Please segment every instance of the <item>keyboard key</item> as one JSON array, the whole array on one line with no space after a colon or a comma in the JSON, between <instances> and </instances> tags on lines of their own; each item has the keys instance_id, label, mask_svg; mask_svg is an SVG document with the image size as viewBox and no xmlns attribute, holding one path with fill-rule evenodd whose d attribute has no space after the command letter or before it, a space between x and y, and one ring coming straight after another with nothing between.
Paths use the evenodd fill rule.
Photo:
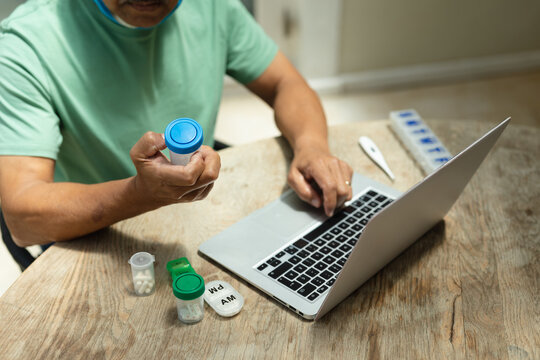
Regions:
<instances>
[{"instance_id":1,"label":"keyboard key","mask_svg":"<svg viewBox=\"0 0 540 360\"><path fill-rule=\"evenodd\" d=\"M327 282L328 287L329 286L332 286L335 282L335 278L332 279Z\"/></svg>"},{"instance_id":2,"label":"keyboard key","mask_svg":"<svg viewBox=\"0 0 540 360\"><path fill-rule=\"evenodd\" d=\"M284 263L270 272L268 275L273 278L276 279L280 276L285 272L289 270L292 266L293 265L287 262L285 263Z\"/></svg>"},{"instance_id":3,"label":"keyboard key","mask_svg":"<svg viewBox=\"0 0 540 360\"><path fill-rule=\"evenodd\" d=\"M346 262L346 258L342 258L338 260L337 263L338 264L341 266L344 266Z\"/></svg>"},{"instance_id":4,"label":"keyboard key","mask_svg":"<svg viewBox=\"0 0 540 360\"><path fill-rule=\"evenodd\" d=\"M315 264L314 268L315 268L322 271L323 270L328 266L324 263L322 262L318 262L320 263Z\"/></svg>"},{"instance_id":5,"label":"keyboard key","mask_svg":"<svg viewBox=\"0 0 540 360\"><path fill-rule=\"evenodd\" d=\"M343 211L344 212L349 214L355 211L355 207L351 206L348 206L344 208Z\"/></svg>"},{"instance_id":6,"label":"keyboard key","mask_svg":"<svg viewBox=\"0 0 540 360\"><path fill-rule=\"evenodd\" d=\"M276 258L273 257L271 258L265 262L271 266L275 267L279 265L280 263L281 265L281 261L276 259Z\"/></svg>"},{"instance_id":7,"label":"keyboard key","mask_svg":"<svg viewBox=\"0 0 540 360\"><path fill-rule=\"evenodd\" d=\"M364 214L369 213L371 210L371 208L366 206L367 207L363 207L361 210Z\"/></svg>"},{"instance_id":8,"label":"keyboard key","mask_svg":"<svg viewBox=\"0 0 540 360\"><path fill-rule=\"evenodd\" d=\"M311 268L305 272L305 274L313 278L314 277L320 272L313 268Z\"/></svg>"},{"instance_id":9,"label":"keyboard key","mask_svg":"<svg viewBox=\"0 0 540 360\"><path fill-rule=\"evenodd\" d=\"M298 273L292 270L288 272L285 275L286 278L290 280L292 280L298 276Z\"/></svg>"},{"instance_id":10,"label":"keyboard key","mask_svg":"<svg viewBox=\"0 0 540 360\"><path fill-rule=\"evenodd\" d=\"M347 243L352 246L354 246L358 240L356 239L350 239Z\"/></svg>"},{"instance_id":11,"label":"keyboard key","mask_svg":"<svg viewBox=\"0 0 540 360\"><path fill-rule=\"evenodd\" d=\"M387 197L383 195L379 195L375 200L379 202L383 202L383 201L387 200Z\"/></svg>"},{"instance_id":12,"label":"keyboard key","mask_svg":"<svg viewBox=\"0 0 540 360\"><path fill-rule=\"evenodd\" d=\"M322 246L326 243L325 241L321 239L318 239L313 243L320 247L321 246Z\"/></svg>"},{"instance_id":13,"label":"keyboard key","mask_svg":"<svg viewBox=\"0 0 540 360\"><path fill-rule=\"evenodd\" d=\"M363 206L361 205L365 202L361 200L356 200L356 201L352 203L355 208L356 206L356 208L360 206Z\"/></svg>"},{"instance_id":14,"label":"keyboard key","mask_svg":"<svg viewBox=\"0 0 540 360\"><path fill-rule=\"evenodd\" d=\"M333 277L334 275L334 274L326 270L324 271L319 275L322 277L327 280Z\"/></svg>"},{"instance_id":15,"label":"keyboard key","mask_svg":"<svg viewBox=\"0 0 540 360\"><path fill-rule=\"evenodd\" d=\"M292 246L287 247L284 251L292 255L294 255L298 250L298 249L291 245Z\"/></svg>"},{"instance_id":16,"label":"keyboard key","mask_svg":"<svg viewBox=\"0 0 540 360\"><path fill-rule=\"evenodd\" d=\"M331 231L331 233L335 235L339 235L340 234L342 230L340 228L336 227L334 227Z\"/></svg>"},{"instance_id":17,"label":"keyboard key","mask_svg":"<svg viewBox=\"0 0 540 360\"><path fill-rule=\"evenodd\" d=\"M345 235L341 235L339 236L338 236L336 240L340 242L344 242L348 240L348 237L344 236Z\"/></svg>"},{"instance_id":18,"label":"keyboard key","mask_svg":"<svg viewBox=\"0 0 540 360\"><path fill-rule=\"evenodd\" d=\"M355 224L352 228L353 230L358 231L362 230L363 228L363 226L359 224Z\"/></svg>"},{"instance_id":19,"label":"keyboard key","mask_svg":"<svg viewBox=\"0 0 540 360\"><path fill-rule=\"evenodd\" d=\"M308 246L308 242L307 241L303 239L300 239L296 241L293 245L300 249L306 246L307 244Z\"/></svg>"},{"instance_id":20,"label":"keyboard key","mask_svg":"<svg viewBox=\"0 0 540 360\"><path fill-rule=\"evenodd\" d=\"M352 247L346 244L343 244L339 249L345 252L347 252L351 250L352 248Z\"/></svg>"},{"instance_id":21,"label":"keyboard key","mask_svg":"<svg viewBox=\"0 0 540 360\"><path fill-rule=\"evenodd\" d=\"M293 264L296 264L300 262L301 260L302 259L296 256L294 256L292 257L287 261Z\"/></svg>"},{"instance_id":22,"label":"keyboard key","mask_svg":"<svg viewBox=\"0 0 540 360\"><path fill-rule=\"evenodd\" d=\"M363 225L366 225L368 223L368 219L363 219L359 222Z\"/></svg>"},{"instance_id":23,"label":"keyboard key","mask_svg":"<svg viewBox=\"0 0 540 360\"><path fill-rule=\"evenodd\" d=\"M323 284L324 284L325 280L319 277L317 277L315 278L310 282L317 286L319 286Z\"/></svg>"},{"instance_id":24,"label":"keyboard key","mask_svg":"<svg viewBox=\"0 0 540 360\"><path fill-rule=\"evenodd\" d=\"M292 290L295 291L299 289L301 285L301 284L295 281L291 281L287 279L284 277L280 277L278 280L278 282L286 286Z\"/></svg>"},{"instance_id":25,"label":"keyboard key","mask_svg":"<svg viewBox=\"0 0 540 360\"><path fill-rule=\"evenodd\" d=\"M280 258L284 256L285 254L285 252L283 251L281 251L275 255L276 258Z\"/></svg>"},{"instance_id":26,"label":"keyboard key","mask_svg":"<svg viewBox=\"0 0 540 360\"><path fill-rule=\"evenodd\" d=\"M312 292L308 297L308 300L312 301L316 299L320 294L316 292Z\"/></svg>"},{"instance_id":27,"label":"keyboard key","mask_svg":"<svg viewBox=\"0 0 540 360\"><path fill-rule=\"evenodd\" d=\"M378 205L378 203L374 201L371 201L368 205L372 207L373 208L377 207Z\"/></svg>"},{"instance_id":28,"label":"keyboard key","mask_svg":"<svg viewBox=\"0 0 540 360\"><path fill-rule=\"evenodd\" d=\"M302 288L297 291L300 295L305 296L307 296L315 290L317 288L312 284L307 284L302 287Z\"/></svg>"},{"instance_id":29,"label":"keyboard key","mask_svg":"<svg viewBox=\"0 0 540 360\"><path fill-rule=\"evenodd\" d=\"M300 275L296 280L301 283L304 284L306 283L311 279L305 275Z\"/></svg>"},{"instance_id":30,"label":"keyboard key","mask_svg":"<svg viewBox=\"0 0 540 360\"><path fill-rule=\"evenodd\" d=\"M310 258L308 258L306 259L301 263L303 264L307 267L308 267L312 266L315 262L316 261Z\"/></svg>"},{"instance_id":31,"label":"keyboard key","mask_svg":"<svg viewBox=\"0 0 540 360\"><path fill-rule=\"evenodd\" d=\"M358 219L363 217L364 215L364 214L361 210L357 212L352 215L357 218L358 218Z\"/></svg>"},{"instance_id":32,"label":"keyboard key","mask_svg":"<svg viewBox=\"0 0 540 360\"><path fill-rule=\"evenodd\" d=\"M366 219L363 219L362 221L367 219L368 220L372 218L375 214L375 212L367 215L366 214Z\"/></svg>"},{"instance_id":33,"label":"keyboard key","mask_svg":"<svg viewBox=\"0 0 540 360\"><path fill-rule=\"evenodd\" d=\"M304 250L301 250L301 251L297 253L297 256L301 258L305 258L309 256L310 254L310 253Z\"/></svg>"},{"instance_id":34,"label":"keyboard key","mask_svg":"<svg viewBox=\"0 0 540 360\"><path fill-rule=\"evenodd\" d=\"M325 291L329 288L325 285L322 286L317 289L318 294L319 293L321 293L321 294L325 292Z\"/></svg>"},{"instance_id":35,"label":"keyboard key","mask_svg":"<svg viewBox=\"0 0 540 360\"><path fill-rule=\"evenodd\" d=\"M328 233L324 234L322 238L326 240L332 240L334 236L332 234Z\"/></svg>"},{"instance_id":36,"label":"keyboard key","mask_svg":"<svg viewBox=\"0 0 540 360\"><path fill-rule=\"evenodd\" d=\"M323 258L323 254L319 253L321 252L317 252L315 253L310 257L313 258L315 260L319 260Z\"/></svg>"},{"instance_id":37,"label":"keyboard key","mask_svg":"<svg viewBox=\"0 0 540 360\"><path fill-rule=\"evenodd\" d=\"M345 220L345 221L349 223L349 224L353 224L357 222L356 218L352 217L350 217Z\"/></svg>"},{"instance_id":38,"label":"keyboard key","mask_svg":"<svg viewBox=\"0 0 540 360\"><path fill-rule=\"evenodd\" d=\"M260 271L261 271L265 269L268 265L265 263L262 264L258 267L256 268Z\"/></svg>"},{"instance_id":39,"label":"keyboard key","mask_svg":"<svg viewBox=\"0 0 540 360\"><path fill-rule=\"evenodd\" d=\"M309 252L312 253L316 251L318 248L318 247L312 244L308 245L305 249Z\"/></svg>"},{"instance_id":40,"label":"keyboard key","mask_svg":"<svg viewBox=\"0 0 540 360\"><path fill-rule=\"evenodd\" d=\"M310 240L314 240L329 229L333 227L335 224L339 223L342 219L346 217L346 213L341 212L337 213L328 219L315 229L308 234L304 236L305 239Z\"/></svg>"},{"instance_id":41,"label":"keyboard key","mask_svg":"<svg viewBox=\"0 0 540 360\"><path fill-rule=\"evenodd\" d=\"M348 228L350 225L348 223L342 222L344 223L341 223L337 226L340 228L344 230Z\"/></svg>"},{"instance_id":42,"label":"keyboard key","mask_svg":"<svg viewBox=\"0 0 540 360\"><path fill-rule=\"evenodd\" d=\"M360 199L362 200L360 201L367 202L371 199L371 196L367 195L363 195Z\"/></svg>"},{"instance_id":43,"label":"keyboard key","mask_svg":"<svg viewBox=\"0 0 540 360\"><path fill-rule=\"evenodd\" d=\"M345 235L349 237L353 237L356 233L356 232L350 229L346 231L345 234Z\"/></svg>"},{"instance_id":44,"label":"keyboard key","mask_svg":"<svg viewBox=\"0 0 540 360\"><path fill-rule=\"evenodd\" d=\"M307 267L301 264L296 265L293 269L295 271L299 273L300 273L304 272L307 268Z\"/></svg>"},{"instance_id":45,"label":"keyboard key","mask_svg":"<svg viewBox=\"0 0 540 360\"><path fill-rule=\"evenodd\" d=\"M328 268L332 271L332 272L337 273L340 271L341 271L342 267L336 264L333 264L333 265Z\"/></svg>"},{"instance_id":46,"label":"keyboard key","mask_svg":"<svg viewBox=\"0 0 540 360\"><path fill-rule=\"evenodd\" d=\"M392 200L388 200L381 205L384 207L385 207L389 205L389 204L393 202Z\"/></svg>"},{"instance_id":47,"label":"keyboard key","mask_svg":"<svg viewBox=\"0 0 540 360\"><path fill-rule=\"evenodd\" d=\"M324 258L323 261L328 264L330 265L331 264L336 260L335 258L331 256L328 256Z\"/></svg>"},{"instance_id":48,"label":"keyboard key","mask_svg":"<svg viewBox=\"0 0 540 360\"><path fill-rule=\"evenodd\" d=\"M327 245L332 248L335 248L339 246L341 244L335 241L332 241L327 244Z\"/></svg>"},{"instance_id":49,"label":"keyboard key","mask_svg":"<svg viewBox=\"0 0 540 360\"><path fill-rule=\"evenodd\" d=\"M334 251L330 254L336 258L341 258L339 257L343 256L344 253L343 252L339 250L336 250Z\"/></svg>"},{"instance_id":50,"label":"keyboard key","mask_svg":"<svg viewBox=\"0 0 540 360\"><path fill-rule=\"evenodd\" d=\"M322 253L326 255L327 254L331 252L332 250L332 249L326 246L323 247L318 250Z\"/></svg>"},{"instance_id":51,"label":"keyboard key","mask_svg":"<svg viewBox=\"0 0 540 360\"><path fill-rule=\"evenodd\" d=\"M367 195L371 196L369 197L373 197L377 195L378 195L375 191L371 190L367 192Z\"/></svg>"}]
</instances>

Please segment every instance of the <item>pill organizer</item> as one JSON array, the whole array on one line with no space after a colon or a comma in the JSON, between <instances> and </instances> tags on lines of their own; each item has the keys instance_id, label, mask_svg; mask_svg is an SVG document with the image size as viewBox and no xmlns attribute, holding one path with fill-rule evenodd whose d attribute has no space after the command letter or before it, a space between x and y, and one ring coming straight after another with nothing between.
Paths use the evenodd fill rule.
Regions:
<instances>
[{"instance_id":1,"label":"pill organizer","mask_svg":"<svg viewBox=\"0 0 540 360\"><path fill-rule=\"evenodd\" d=\"M452 156L442 143L414 109L409 109L390 112L391 127L404 145L416 161L427 175L432 172L452 158Z\"/></svg>"},{"instance_id":2,"label":"pill organizer","mask_svg":"<svg viewBox=\"0 0 540 360\"><path fill-rule=\"evenodd\" d=\"M244 304L244 299L242 295L226 282L221 280L215 280L206 284L206 289L204 295L204 299L210 307L212 307L220 316L227 317L233 316L240 312Z\"/></svg>"}]
</instances>

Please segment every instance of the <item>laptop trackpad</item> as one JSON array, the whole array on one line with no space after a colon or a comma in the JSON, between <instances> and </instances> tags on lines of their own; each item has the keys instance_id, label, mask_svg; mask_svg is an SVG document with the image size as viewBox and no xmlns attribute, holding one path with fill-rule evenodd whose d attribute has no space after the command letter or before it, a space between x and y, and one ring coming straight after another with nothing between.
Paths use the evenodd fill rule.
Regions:
<instances>
[{"instance_id":1,"label":"laptop trackpad","mask_svg":"<svg viewBox=\"0 0 540 360\"><path fill-rule=\"evenodd\" d=\"M301 200L292 190L289 190L278 199L268 206L253 214L253 220L258 224L281 237L290 238L297 235L305 230L310 225L321 221L325 218L323 210L315 208Z\"/></svg>"}]
</instances>

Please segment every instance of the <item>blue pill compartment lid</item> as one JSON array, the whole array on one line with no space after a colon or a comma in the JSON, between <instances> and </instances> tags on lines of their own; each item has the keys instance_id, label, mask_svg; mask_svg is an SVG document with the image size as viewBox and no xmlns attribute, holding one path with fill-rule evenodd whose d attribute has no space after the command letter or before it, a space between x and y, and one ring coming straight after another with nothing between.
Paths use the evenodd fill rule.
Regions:
<instances>
[{"instance_id":1,"label":"blue pill compartment lid","mask_svg":"<svg viewBox=\"0 0 540 360\"><path fill-rule=\"evenodd\" d=\"M201 126L195 120L188 118L179 118L169 123L165 131L165 141L168 148L175 153L182 154L188 154L197 150L203 144L203 131Z\"/></svg>"}]
</instances>

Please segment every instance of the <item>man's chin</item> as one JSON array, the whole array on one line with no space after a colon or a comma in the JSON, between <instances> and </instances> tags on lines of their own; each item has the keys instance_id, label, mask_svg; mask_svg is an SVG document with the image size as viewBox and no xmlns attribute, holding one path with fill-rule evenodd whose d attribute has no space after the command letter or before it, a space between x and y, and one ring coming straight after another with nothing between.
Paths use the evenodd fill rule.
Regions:
<instances>
[{"instance_id":1,"label":"man's chin","mask_svg":"<svg viewBox=\"0 0 540 360\"><path fill-rule=\"evenodd\" d=\"M123 12L120 16L124 21L133 26L140 27L150 27L154 26L158 24L166 17L168 13L167 9L162 6L158 6L157 8L153 9L145 8L141 10L135 7L129 6L128 4L129 8L125 8Z\"/></svg>"}]
</instances>

